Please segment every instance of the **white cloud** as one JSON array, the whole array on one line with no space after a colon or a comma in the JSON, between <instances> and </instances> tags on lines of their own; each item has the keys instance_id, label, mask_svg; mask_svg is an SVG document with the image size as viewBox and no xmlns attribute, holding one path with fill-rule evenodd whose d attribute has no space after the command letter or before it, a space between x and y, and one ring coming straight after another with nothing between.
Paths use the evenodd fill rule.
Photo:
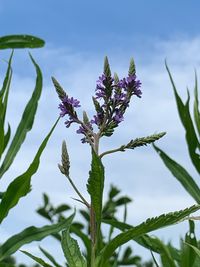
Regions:
<instances>
[{"instance_id":1,"label":"white cloud","mask_svg":"<svg viewBox=\"0 0 200 267\"><path fill-rule=\"evenodd\" d=\"M140 58L137 69L138 77L142 80L143 99L133 99L132 104L126 116L126 121L117 129L113 138L102 140L101 151L116 147L136 137L143 136L162 131L167 131L167 136L157 143L163 148L175 159L185 166L196 178L197 175L190 164L187 154L187 150L184 140L184 133L177 114L174 97L167 73L164 66L164 61L166 57L181 96L185 97L187 84L192 89L194 78L193 67L198 71L200 60L200 38L198 38L155 43L153 55L150 51L145 52L146 59L139 53ZM91 96L94 92L95 82L101 72L102 57L95 55L84 55L76 53L69 49L46 48L35 54L38 61L44 71L44 88L33 131L29 135L10 170L6 175L1 188L5 189L7 185L13 178L22 173L31 161L40 143L57 117L58 112L57 108L58 100L50 80L50 76L54 75L70 95L80 99L84 109L91 114ZM106 157L104 161L106 168L106 191L111 183L119 187L123 193L132 197L134 202L130 209L130 224L138 217L138 221L172 210L181 209L195 203L163 165L161 161L151 147L148 147ZM79 142L80 137L74 134L76 127L65 129L62 119L55 130L43 155L38 173L32 178L32 194L20 201L19 206L12 210L2 226L9 235L16 233L25 227L36 222L42 226L42 220L33 212L42 201L41 196L42 192L47 192L54 203L69 202L73 205L77 205L69 198L75 195L67 182L57 169L57 164L60 159L60 147L63 139L67 140L71 161L72 176L81 190L85 191L85 185L88 175L90 154L88 147ZM34 86L33 76L21 76L16 66L12 91L10 95L8 119L15 129L24 105L29 97ZM122 76L127 72L129 55L123 53L110 56L111 66ZM187 230L187 224L183 227L177 227L175 233L168 232L169 238L165 236L166 240L173 238L177 240L180 234ZM15 227L10 221L15 221Z\"/></svg>"}]
</instances>

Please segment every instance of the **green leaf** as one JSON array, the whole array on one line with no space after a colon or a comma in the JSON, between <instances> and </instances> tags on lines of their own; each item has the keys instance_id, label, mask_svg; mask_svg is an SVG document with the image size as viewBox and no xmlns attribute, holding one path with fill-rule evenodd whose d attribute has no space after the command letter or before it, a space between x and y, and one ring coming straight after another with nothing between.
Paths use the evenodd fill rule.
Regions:
<instances>
[{"instance_id":1,"label":"green leaf","mask_svg":"<svg viewBox=\"0 0 200 267\"><path fill-rule=\"evenodd\" d=\"M102 201L103 197L104 181L104 168L102 163L100 159L96 153L92 150L92 157L91 170L89 174L89 177L87 187L89 193L91 197L91 206L92 206L94 210L97 223L97 235L99 234L101 222L102 212Z\"/></svg>"},{"instance_id":2,"label":"green leaf","mask_svg":"<svg viewBox=\"0 0 200 267\"><path fill-rule=\"evenodd\" d=\"M198 247L198 243L195 234L195 230L194 232L195 225L193 221L189 220L189 224L190 228L189 227L189 232L186 233L185 237L185 241L186 242L182 241L182 248L180 258L181 256L181 261L180 263L181 267L193 266L196 256L196 255L192 248L186 245L185 243L191 244L192 245Z\"/></svg>"},{"instance_id":3,"label":"green leaf","mask_svg":"<svg viewBox=\"0 0 200 267\"><path fill-rule=\"evenodd\" d=\"M200 155L195 150L200 149L200 145L198 139L196 135L194 126L190 115L189 104L190 99L189 92L188 93L188 97L185 105L183 102L177 92L172 76L167 65L166 64L166 68L173 88L177 106L178 111L183 127L184 125L185 131L185 136L187 143L190 157L194 166L199 174L200 172Z\"/></svg>"},{"instance_id":4,"label":"green leaf","mask_svg":"<svg viewBox=\"0 0 200 267\"><path fill-rule=\"evenodd\" d=\"M41 247L39 247L43 254L48 258L50 262L52 262L54 266L58 267L62 267L62 266L58 264L52 255L47 251Z\"/></svg>"},{"instance_id":5,"label":"green leaf","mask_svg":"<svg viewBox=\"0 0 200 267\"><path fill-rule=\"evenodd\" d=\"M38 169L40 162L40 157L47 144L48 141L53 131L57 124L59 119L58 119L52 128L49 133L43 141L38 150L36 155L28 169L27 168L26 172L19 176L12 182L9 185L6 191L3 196L2 200L0 204L0 224L7 215L10 209L14 207L18 202L20 198L25 196L30 192L31 186L31 177L35 174Z\"/></svg>"},{"instance_id":6,"label":"green leaf","mask_svg":"<svg viewBox=\"0 0 200 267\"><path fill-rule=\"evenodd\" d=\"M146 234L143 235L132 239L140 245L152 251L157 253L161 253L160 247L158 245L155 239L155 237L152 237ZM134 228L131 225L126 223L111 219L103 219L102 222L107 224L122 231L124 231ZM173 258L177 259L176 260L180 258L179 251L170 245L168 245L172 255L172 250L173 252Z\"/></svg>"},{"instance_id":7,"label":"green leaf","mask_svg":"<svg viewBox=\"0 0 200 267\"><path fill-rule=\"evenodd\" d=\"M4 145L3 152L5 150L7 146L10 139L11 131L10 125L8 123L8 129L4 137Z\"/></svg>"},{"instance_id":8,"label":"green leaf","mask_svg":"<svg viewBox=\"0 0 200 267\"><path fill-rule=\"evenodd\" d=\"M195 81L194 96L194 118L196 125L197 131L198 129L199 137L200 135L200 115L199 108L198 93L198 85L196 71L195 73Z\"/></svg>"},{"instance_id":9,"label":"green leaf","mask_svg":"<svg viewBox=\"0 0 200 267\"><path fill-rule=\"evenodd\" d=\"M61 243L64 254L68 264L71 267L87 267L87 263L85 259L82 254L81 255L80 249L76 240L72 238L71 237L69 233L69 229L62 232L62 238Z\"/></svg>"},{"instance_id":10,"label":"green leaf","mask_svg":"<svg viewBox=\"0 0 200 267\"><path fill-rule=\"evenodd\" d=\"M74 217L73 213L70 217L64 220L59 223L45 226L39 228L32 226L25 229L21 232L13 236L0 246L0 261L7 257L15 252L24 245L29 243L33 241L39 241L48 236L52 234L57 233L62 230L68 228L72 221Z\"/></svg>"},{"instance_id":11,"label":"green leaf","mask_svg":"<svg viewBox=\"0 0 200 267\"><path fill-rule=\"evenodd\" d=\"M97 263L99 263L99 267L103 267L105 262L111 257L117 248L131 240L147 233L176 223L185 218L191 213L197 211L200 207L199 205L194 205L194 206L176 212L172 212L167 214L163 214L158 217L152 218L147 219L147 221L142 223L141 224L118 235L107 244L102 250L99 255L97 259Z\"/></svg>"},{"instance_id":12,"label":"green leaf","mask_svg":"<svg viewBox=\"0 0 200 267\"><path fill-rule=\"evenodd\" d=\"M6 49L13 48L11 49L22 48L36 48L43 47L45 44L45 42L41 39L37 37L29 35L6 35L8 36L4 36L0 37L0 49Z\"/></svg>"},{"instance_id":13,"label":"green leaf","mask_svg":"<svg viewBox=\"0 0 200 267\"><path fill-rule=\"evenodd\" d=\"M91 254L90 256L91 250L91 242L89 238L86 234L83 233L83 231L79 230L73 223L70 227L70 232L76 234L82 241L84 245L87 252L87 259L89 263L90 261L90 260Z\"/></svg>"},{"instance_id":14,"label":"green leaf","mask_svg":"<svg viewBox=\"0 0 200 267\"><path fill-rule=\"evenodd\" d=\"M15 134L2 164L0 168L0 179L2 176L8 169L12 163L15 157L26 137L27 132L30 131L33 125L34 121L35 114L37 110L38 102L40 98L42 89L42 75L41 71L39 67L32 57L30 54L30 56L32 61L35 67L37 75L36 83L34 91L31 98L26 106L26 107L23 113L22 118L19 124Z\"/></svg>"},{"instance_id":15,"label":"green leaf","mask_svg":"<svg viewBox=\"0 0 200 267\"><path fill-rule=\"evenodd\" d=\"M3 121L3 125L5 123L5 119L6 113L7 108L8 98L10 87L12 76L12 70L11 65L13 54L13 50L9 58L8 65L5 78L4 77L3 85L0 92L0 100L2 107L1 116Z\"/></svg>"},{"instance_id":16,"label":"green leaf","mask_svg":"<svg viewBox=\"0 0 200 267\"><path fill-rule=\"evenodd\" d=\"M53 266L47 263L42 259L38 257L37 257L30 253L26 251L21 250L22 254L23 253L34 260L36 262L40 264L44 267L53 267Z\"/></svg>"},{"instance_id":17,"label":"green leaf","mask_svg":"<svg viewBox=\"0 0 200 267\"><path fill-rule=\"evenodd\" d=\"M200 204L200 189L194 180L189 174L183 167L173 160L159 148L158 147L154 145L154 147L157 152L163 161L165 165L173 175L182 185L189 194Z\"/></svg>"},{"instance_id":18,"label":"green leaf","mask_svg":"<svg viewBox=\"0 0 200 267\"><path fill-rule=\"evenodd\" d=\"M2 88L0 91L0 138L1 142L0 143L0 159L3 153L8 141L7 138L10 136L4 136L4 129L5 119L7 108L8 98L10 86L12 76L11 61L12 63L13 51L10 56L7 69L6 74L4 79Z\"/></svg>"},{"instance_id":19,"label":"green leaf","mask_svg":"<svg viewBox=\"0 0 200 267\"><path fill-rule=\"evenodd\" d=\"M190 244L186 243L187 245L193 249L198 257L200 257L200 250L196 247Z\"/></svg>"},{"instance_id":20,"label":"green leaf","mask_svg":"<svg viewBox=\"0 0 200 267\"><path fill-rule=\"evenodd\" d=\"M155 244L156 243L160 250L161 261L162 261L163 266L168 267L176 267L176 264L172 256L168 247L169 246L167 246L160 240L156 238L154 240Z\"/></svg>"}]
</instances>

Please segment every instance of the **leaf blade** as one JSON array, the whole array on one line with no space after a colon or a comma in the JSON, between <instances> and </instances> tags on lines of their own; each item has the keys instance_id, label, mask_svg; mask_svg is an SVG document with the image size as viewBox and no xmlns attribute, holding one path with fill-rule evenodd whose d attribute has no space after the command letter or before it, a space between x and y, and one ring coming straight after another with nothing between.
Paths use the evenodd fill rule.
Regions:
<instances>
[{"instance_id":1,"label":"leaf blade","mask_svg":"<svg viewBox=\"0 0 200 267\"><path fill-rule=\"evenodd\" d=\"M32 259L36 262L40 264L44 267L53 267L53 266L47 263L42 259L38 257L37 257L30 253L26 251L21 250L22 254L23 253Z\"/></svg>"},{"instance_id":2,"label":"leaf blade","mask_svg":"<svg viewBox=\"0 0 200 267\"><path fill-rule=\"evenodd\" d=\"M169 69L166 63L166 68L172 85L175 97L177 107L179 116L183 126L185 130L185 136L187 143L189 154L192 162L194 166L198 173L200 173L200 155L195 151L200 148L200 146L191 117L189 107L189 103L190 97L188 91L188 97L185 105L182 101L182 100L178 94L177 91L176 87Z\"/></svg>"},{"instance_id":3,"label":"leaf blade","mask_svg":"<svg viewBox=\"0 0 200 267\"><path fill-rule=\"evenodd\" d=\"M2 222L4 218L8 215L9 210L15 206L18 202L20 198L25 196L29 193L30 189L30 186L31 178L36 172L39 166L40 162L40 157L42 153L46 146L49 139L59 120L59 117L48 134L43 141L38 150L32 162L27 170L21 175L17 177L14 181L10 183L6 191L3 196L2 200L0 204L0 223Z\"/></svg>"},{"instance_id":4,"label":"leaf blade","mask_svg":"<svg viewBox=\"0 0 200 267\"><path fill-rule=\"evenodd\" d=\"M31 129L33 125L35 116L37 110L38 102L40 98L42 90L42 75L41 71L39 67L32 57L31 55L30 55L32 62L35 67L37 75L35 88L31 97L24 110L22 117L12 141L2 164L0 168L0 178L2 177L4 173L8 170L21 146L25 139L27 134Z\"/></svg>"},{"instance_id":5,"label":"leaf blade","mask_svg":"<svg viewBox=\"0 0 200 267\"><path fill-rule=\"evenodd\" d=\"M168 226L179 221L183 219L191 213L197 211L200 207L199 205L195 205L191 207L177 212L165 214L163 214L158 217L152 218L129 230L118 235L107 244L100 253L97 259L97 263L99 263L99 266L101 267L105 266L103 264L109 259L117 248L132 239L145 234L151 231L156 230L160 228Z\"/></svg>"},{"instance_id":6,"label":"leaf blade","mask_svg":"<svg viewBox=\"0 0 200 267\"><path fill-rule=\"evenodd\" d=\"M87 187L89 193L91 197L91 205L94 210L97 224L97 236L99 235L100 229L102 213L102 201L103 197L104 181L104 168L102 163L100 159L96 153L92 150L92 157L91 170L89 174L89 177Z\"/></svg>"},{"instance_id":7,"label":"leaf blade","mask_svg":"<svg viewBox=\"0 0 200 267\"><path fill-rule=\"evenodd\" d=\"M172 159L158 147L154 145L154 148L162 160L165 165L176 179L180 182L187 192L196 200L199 205L200 203L200 189L194 180L184 168L179 164Z\"/></svg>"},{"instance_id":8,"label":"leaf blade","mask_svg":"<svg viewBox=\"0 0 200 267\"><path fill-rule=\"evenodd\" d=\"M74 217L74 213L72 215L65 220L64 220L59 223L51 225L47 225L39 228L32 226L25 229L21 232L11 237L0 246L0 261L17 251L20 247L33 241L39 241L48 236L54 233L57 233L66 228L70 225Z\"/></svg>"},{"instance_id":9,"label":"leaf blade","mask_svg":"<svg viewBox=\"0 0 200 267\"><path fill-rule=\"evenodd\" d=\"M0 37L0 49L6 49L27 48L36 48L43 47L45 44L44 40L41 39L35 36L24 34L26 35L8 35Z\"/></svg>"},{"instance_id":10,"label":"leaf blade","mask_svg":"<svg viewBox=\"0 0 200 267\"><path fill-rule=\"evenodd\" d=\"M64 254L70 267L87 267L87 264L85 259L82 254L81 255L80 249L76 240L72 238L71 237L69 233L69 229L66 230L62 232L62 236L61 243Z\"/></svg>"}]
</instances>

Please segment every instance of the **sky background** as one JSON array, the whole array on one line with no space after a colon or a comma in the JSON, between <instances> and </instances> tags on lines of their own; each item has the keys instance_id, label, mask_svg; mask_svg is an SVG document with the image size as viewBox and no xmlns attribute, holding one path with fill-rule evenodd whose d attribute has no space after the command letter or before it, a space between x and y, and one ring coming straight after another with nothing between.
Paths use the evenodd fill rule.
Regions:
<instances>
[{"instance_id":1,"label":"sky background","mask_svg":"<svg viewBox=\"0 0 200 267\"><path fill-rule=\"evenodd\" d=\"M65 0L56 1L0 0L0 13L1 35L16 34L31 34L43 38L46 42L45 48L30 51L43 71L44 81L43 91L34 126L12 166L1 182L1 191L5 190L9 182L26 170L34 156L38 147L58 116L58 99L51 82L51 76L54 76L67 91L69 95L79 99L83 108L92 116L93 112L91 97L94 93L96 82L103 69L103 61L106 54L109 58L112 72L117 72L121 78L127 75L130 57L134 57L138 76L142 83L142 89L143 95L141 99L134 98L123 123L117 129L112 138L102 139L101 146L102 151L127 143L130 139L164 131L168 134L161 140L157 144L171 156L188 169L198 183L198 175L190 164L184 139L184 133L177 114L175 102L171 86L164 64L165 58L172 72L181 96L186 98L186 86L193 91L194 81L194 67L199 75L200 58L200 44L199 15L200 5L199 1L155 1L112 1L69 1ZM172 176L163 164L151 146L144 148L108 156L103 160L106 170L106 193L111 183L120 188L123 193L131 197L134 201L129 208L128 223L136 224L148 218L162 213L184 208L194 204L193 200ZM88 147L80 143L80 136L75 134L76 126L66 129L64 125L64 120L61 120L52 137L42 157L39 171L32 179L32 191L26 198L22 199L17 207L13 209L0 227L1 242L30 225L43 225L48 223L35 214L35 210L42 202L42 193L46 192L54 204L66 202L74 206L80 206L70 198L75 196L66 180L58 171L57 164L60 160L60 152L62 140L66 139L71 160L71 173L80 190L86 193L85 184L87 180L90 163L90 151ZM7 119L11 124L14 133L26 103L30 97L34 86L35 72L28 56L28 51L22 50L16 50L13 65L14 73L9 102L9 110ZM166 242L171 240L178 245L180 235L184 234L187 229L187 222L179 225L155 232ZM8 58L10 51L1 51L0 56L1 63L0 74L1 83L7 66L2 61ZM43 247L53 253L57 247L57 243L48 238L42 242ZM150 258L150 253L140 248L132 242L135 251L146 258ZM39 255L36 242L24 247L35 255ZM31 261L17 253L19 260ZM58 251L58 258L63 261L62 252Z\"/></svg>"}]
</instances>

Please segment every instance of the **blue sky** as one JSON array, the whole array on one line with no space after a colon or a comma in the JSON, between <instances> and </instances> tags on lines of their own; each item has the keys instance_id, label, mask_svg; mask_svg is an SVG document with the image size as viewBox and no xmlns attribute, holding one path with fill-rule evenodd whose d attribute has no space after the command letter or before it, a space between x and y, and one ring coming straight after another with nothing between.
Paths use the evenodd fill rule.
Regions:
<instances>
[{"instance_id":1,"label":"blue sky","mask_svg":"<svg viewBox=\"0 0 200 267\"><path fill-rule=\"evenodd\" d=\"M143 95L141 99L134 99L133 103L127 113L125 122L116 132L112 139L103 139L101 145L101 151L117 147L133 138L147 135L161 131L167 131L167 136L159 142L159 146L166 150L170 155L186 167L198 181L198 177L190 163L187 154L187 149L184 142L184 133L177 114L172 89L164 65L164 60L167 59L182 97L186 97L186 86L193 89L194 67L199 74L200 58L200 33L199 26L200 22L199 13L200 5L199 1L105 1L55 1L51 0L45 1L0 0L0 13L1 35L22 33L33 34L42 38L47 42L45 48L30 51L33 55L43 70L44 78L44 86L41 101L33 130L28 136L26 141L12 166L1 185L3 190L12 179L23 172L31 161L40 143L58 116L58 100L50 79L52 75L57 78L70 95L80 99L83 107L92 117L91 96L94 91L96 81L102 70L103 61L105 54L109 57L112 70L117 72L122 77L126 75L130 58L134 56L137 68L138 77L142 82ZM105 158L104 162L107 172L106 191L111 183L119 186L125 194L132 196L134 202L130 209L129 222L135 224L147 218L166 212L187 207L195 203L165 168L160 160L151 147L149 147ZM80 136L75 135L76 126L66 130L62 122L60 122L43 156L38 174L34 176L32 183L32 191L9 215L0 228L1 236L4 240L13 234L32 224L39 225L46 223L36 215L34 211L41 202L41 192L47 192L55 204L68 200L72 205L78 205L70 198L75 195L57 169L57 164L60 160L60 148L63 138L67 141L71 159L72 175L82 191L86 191L83 183L87 181L90 156L88 147L79 143ZM28 58L27 52L18 50L15 54L14 65L14 75L10 97L8 119L12 126L14 132L26 102L29 98L34 84L34 70ZM179 244L179 236L187 230L187 223L157 232L165 241L173 239L174 243ZM56 244L47 240L42 245L50 251L54 251ZM25 248L38 255L37 242ZM150 254L140 249L133 243L135 251L143 254L148 258ZM8 51L1 51L0 60L7 58ZM2 80L5 69L0 68L0 82ZM62 252L59 256L62 262ZM20 252L17 257L21 258Z\"/></svg>"}]
</instances>

